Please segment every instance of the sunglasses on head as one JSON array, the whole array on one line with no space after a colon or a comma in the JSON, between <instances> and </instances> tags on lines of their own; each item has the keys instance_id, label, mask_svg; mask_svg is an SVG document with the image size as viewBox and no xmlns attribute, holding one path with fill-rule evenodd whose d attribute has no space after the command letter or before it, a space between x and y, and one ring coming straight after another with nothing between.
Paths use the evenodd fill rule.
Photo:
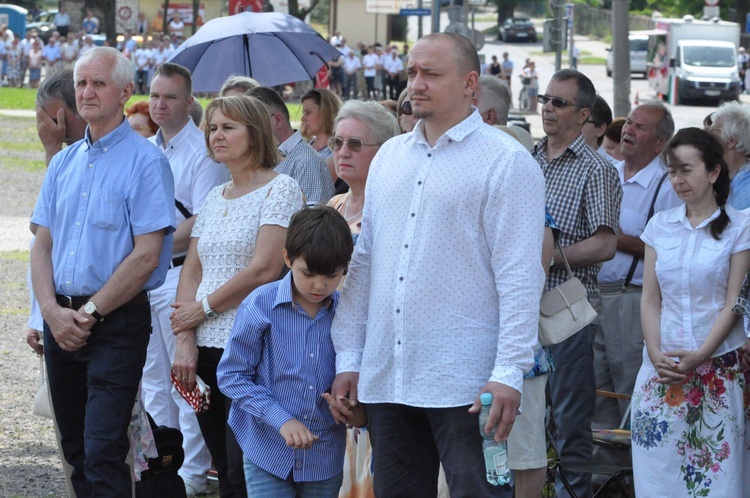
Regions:
<instances>
[{"instance_id":1,"label":"sunglasses on head","mask_svg":"<svg viewBox=\"0 0 750 498\"><path fill-rule=\"evenodd\" d=\"M537 99L540 104L544 105L551 101L553 107L559 108L563 108L567 106L573 106L577 105L573 102L570 102L565 99L557 97L552 97L548 95L544 94L545 95L538 95Z\"/></svg>"},{"instance_id":2,"label":"sunglasses on head","mask_svg":"<svg viewBox=\"0 0 750 498\"><path fill-rule=\"evenodd\" d=\"M412 112L412 107L410 101L403 101L401 105L401 114L406 115L412 115L413 111Z\"/></svg>"},{"instance_id":3,"label":"sunglasses on head","mask_svg":"<svg viewBox=\"0 0 750 498\"><path fill-rule=\"evenodd\" d=\"M345 143L350 152L356 153L360 151L364 147L375 146L379 146L383 144L368 144L364 142L361 138L352 137L345 141L345 140L339 137L333 136L328 141L328 145L331 150L335 151L339 151Z\"/></svg>"}]
</instances>

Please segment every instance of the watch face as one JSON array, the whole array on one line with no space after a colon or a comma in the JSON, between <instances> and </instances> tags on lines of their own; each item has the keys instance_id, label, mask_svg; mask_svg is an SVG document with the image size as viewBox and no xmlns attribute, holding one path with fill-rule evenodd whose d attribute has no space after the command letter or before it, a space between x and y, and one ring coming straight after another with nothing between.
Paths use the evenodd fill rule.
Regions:
<instances>
[{"instance_id":1,"label":"watch face","mask_svg":"<svg viewBox=\"0 0 750 498\"><path fill-rule=\"evenodd\" d=\"M84 307L84 311L87 313L91 315L96 312L97 309L95 304L92 302L87 302Z\"/></svg>"}]
</instances>

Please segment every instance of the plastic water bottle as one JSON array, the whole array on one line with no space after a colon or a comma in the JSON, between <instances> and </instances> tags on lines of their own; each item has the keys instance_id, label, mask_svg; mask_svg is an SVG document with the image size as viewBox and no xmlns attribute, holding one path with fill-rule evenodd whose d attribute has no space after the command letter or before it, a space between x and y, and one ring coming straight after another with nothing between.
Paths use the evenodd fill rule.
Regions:
<instances>
[{"instance_id":1,"label":"plastic water bottle","mask_svg":"<svg viewBox=\"0 0 750 498\"><path fill-rule=\"evenodd\" d=\"M492 393L484 393L479 397L482 405L479 415L479 430L484 440L482 444L485 463L487 481L493 485L504 485L510 482L510 472L508 467L507 450L506 442L495 442L494 437L494 431L490 432L485 432L485 427L487 423L492 402Z\"/></svg>"}]
</instances>

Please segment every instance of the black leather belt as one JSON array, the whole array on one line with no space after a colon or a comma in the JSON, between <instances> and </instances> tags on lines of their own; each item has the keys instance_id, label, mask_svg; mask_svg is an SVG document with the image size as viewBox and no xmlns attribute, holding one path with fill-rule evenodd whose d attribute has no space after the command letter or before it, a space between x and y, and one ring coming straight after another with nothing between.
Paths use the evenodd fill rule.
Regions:
<instances>
[{"instance_id":1,"label":"black leather belt","mask_svg":"<svg viewBox=\"0 0 750 498\"><path fill-rule=\"evenodd\" d=\"M186 257L185 255L178 257L172 259L171 261L170 268L173 268L181 266L184 264Z\"/></svg>"},{"instance_id":2,"label":"black leather belt","mask_svg":"<svg viewBox=\"0 0 750 498\"><path fill-rule=\"evenodd\" d=\"M91 296L78 296L56 295L56 299L59 306L66 308L77 310L86 304L90 300ZM149 303L148 292L144 290L137 294L132 299L121 306L122 307L138 304Z\"/></svg>"}]
</instances>

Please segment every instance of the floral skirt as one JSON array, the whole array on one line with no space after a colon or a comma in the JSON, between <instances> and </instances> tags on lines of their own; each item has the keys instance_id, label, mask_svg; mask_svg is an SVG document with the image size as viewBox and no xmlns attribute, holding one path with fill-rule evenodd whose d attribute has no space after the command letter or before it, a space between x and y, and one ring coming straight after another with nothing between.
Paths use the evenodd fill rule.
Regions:
<instances>
[{"instance_id":1,"label":"floral skirt","mask_svg":"<svg viewBox=\"0 0 750 498\"><path fill-rule=\"evenodd\" d=\"M664 385L657 382L658 376L654 367L646 359L639 372L633 397L632 414L632 452L636 497L689 497L702 496L735 497L750 496L750 451L746 429L750 429L748 398L744 392L749 377L742 371L736 351L708 360L693 371L685 383L680 385Z\"/></svg>"}]
</instances>

